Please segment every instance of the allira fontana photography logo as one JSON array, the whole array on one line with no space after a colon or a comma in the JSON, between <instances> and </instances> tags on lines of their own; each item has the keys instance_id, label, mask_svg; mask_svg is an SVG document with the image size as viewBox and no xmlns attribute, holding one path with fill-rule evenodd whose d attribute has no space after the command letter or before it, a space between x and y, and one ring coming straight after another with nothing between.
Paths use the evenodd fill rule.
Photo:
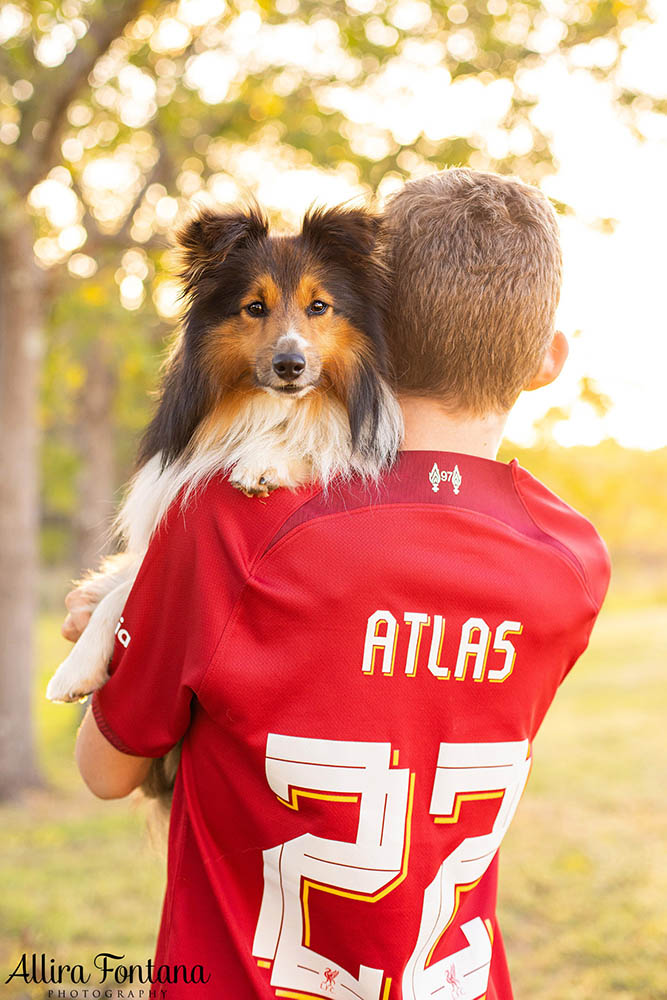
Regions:
<instances>
[{"instance_id":1,"label":"allira fontana photography logo","mask_svg":"<svg viewBox=\"0 0 667 1000\"><path fill-rule=\"evenodd\" d=\"M458 494L462 483L462 476L457 464L452 470L440 470L435 461L428 477L434 493L438 493L441 483L447 483L451 484L454 494Z\"/></svg>"},{"instance_id":2,"label":"allira fontana photography logo","mask_svg":"<svg viewBox=\"0 0 667 1000\"><path fill-rule=\"evenodd\" d=\"M207 984L211 977L201 964L156 965L151 958L143 964L125 964L125 954L100 952L95 955L91 965L87 966L83 963L60 962L44 953L24 953L16 966L5 980L5 985L15 980L22 980L24 984L65 985L68 989L49 990L40 994L51 1000L96 1000L103 997L115 1000L167 1000L166 984Z\"/></svg>"}]
</instances>

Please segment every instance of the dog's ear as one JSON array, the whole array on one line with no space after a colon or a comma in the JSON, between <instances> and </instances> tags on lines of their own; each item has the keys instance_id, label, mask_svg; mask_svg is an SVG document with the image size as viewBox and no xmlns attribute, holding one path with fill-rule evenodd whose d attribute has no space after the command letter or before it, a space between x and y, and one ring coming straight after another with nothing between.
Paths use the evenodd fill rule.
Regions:
<instances>
[{"instance_id":1,"label":"dog's ear","mask_svg":"<svg viewBox=\"0 0 667 1000\"><path fill-rule=\"evenodd\" d=\"M351 435L353 449L367 456L377 432L380 416L382 397L380 377L374 366L364 359L357 371L350 387L347 401Z\"/></svg>"},{"instance_id":2,"label":"dog's ear","mask_svg":"<svg viewBox=\"0 0 667 1000\"><path fill-rule=\"evenodd\" d=\"M233 248L252 240L261 240L268 235L268 223L258 206L253 206L244 211L232 208L217 211L207 208L202 209L180 229L176 236L176 246L180 252L181 262L181 275L184 282L186 293L192 291L197 282L210 266L222 263Z\"/></svg>"},{"instance_id":3,"label":"dog's ear","mask_svg":"<svg viewBox=\"0 0 667 1000\"><path fill-rule=\"evenodd\" d=\"M307 242L317 247L318 252L326 257L331 256L340 259L341 253L348 257L357 258L368 258L376 248L381 226L380 218L366 208L348 208L339 206L329 209L318 207L310 210L304 218L302 226L302 235Z\"/></svg>"},{"instance_id":4,"label":"dog's ear","mask_svg":"<svg viewBox=\"0 0 667 1000\"><path fill-rule=\"evenodd\" d=\"M392 463L399 449L402 435L402 418L399 406L386 381L369 360L364 360L357 371L348 393L347 403L353 451L363 460L367 470L376 473L383 467Z\"/></svg>"},{"instance_id":5,"label":"dog's ear","mask_svg":"<svg viewBox=\"0 0 667 1000\"><path fill-rule=\"evenodd\" d=\"M386 229L380 217L367 208L339 207L329 209L317 208L310 210L304 217L301 236L306 246L311 247L318 261L326 264L332 275L344 272L352 276L354 289L363 291L365 319L364 331L375 344L378 360L382 363L384 337L380 328L382 324L379 314L387 305L390 283L390 273L387 264L386 241Z\"/></svg>"}]
</instances>

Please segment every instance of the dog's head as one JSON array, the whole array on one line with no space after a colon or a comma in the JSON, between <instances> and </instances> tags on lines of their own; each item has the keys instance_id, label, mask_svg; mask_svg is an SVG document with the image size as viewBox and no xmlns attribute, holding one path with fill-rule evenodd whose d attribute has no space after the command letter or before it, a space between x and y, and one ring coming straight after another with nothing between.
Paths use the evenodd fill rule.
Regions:
<instances>
[{"instance_id":1,"label":"dog's head","mask_svg":"<svg viewBox=\"0 0 667 1000\"><path fill-rule=\"evenodd\" d=\"M381 413L384 390L385 356L382 314L388 279L378 251L379 221L365 209L339 208L309 211L297 236L269 236L267 222L258 209L217 211L204 209L177 234L187 306L181 338L167 370L161 404L144 443L144 459L160 449L168 462L183 452L200 420L229 394L267 393L296 400L313 393L334 393L347 407L354 446L362 450L372 448Z\"/></svg>"}]
</instances>

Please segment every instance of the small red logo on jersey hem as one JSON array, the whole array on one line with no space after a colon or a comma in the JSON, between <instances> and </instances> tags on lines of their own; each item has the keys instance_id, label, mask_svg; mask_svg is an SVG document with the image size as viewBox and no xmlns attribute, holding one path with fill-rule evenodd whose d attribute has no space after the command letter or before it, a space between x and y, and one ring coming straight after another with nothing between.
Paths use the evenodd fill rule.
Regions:
<instances>
[{"instance_id":1,"label":"small red logo on jersey hem","mask_svg":"<svg viewBox=\"0 0 667 1000\"><path fill-rule=\"evenodd\" d=\"M334 990L335 982L340 970L329 968L324 969L324 979L320 985L320 989L324 991L333 992Z\"/></svg>"},{"instance_id":2,"label":"small red logo on jersey hem","mask_svg":"<svg viewBox=\"0 0 667 1000\"><path fill-rule=\"evenodd\" d=\"M462 994L462 989L461 984L456 975L455 965L453 963L446 971L445 976L446 982L451 988L451 998L459 998Z\"/></svg>"}]
</instances>

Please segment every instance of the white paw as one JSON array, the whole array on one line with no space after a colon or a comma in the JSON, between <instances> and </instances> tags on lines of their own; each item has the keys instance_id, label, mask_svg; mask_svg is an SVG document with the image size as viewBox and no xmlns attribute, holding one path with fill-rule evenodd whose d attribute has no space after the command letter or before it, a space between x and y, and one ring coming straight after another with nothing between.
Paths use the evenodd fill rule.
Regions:
<instances>
[{"instance_id":1,"label":"white paw","mask_svg":"<svg viewBox=\"0 0 667 1000\"><path fill-rule=\"evenodd\" d=\"M90 620L69 655L60 665L47 686L46 696L50 701L70 702L84 699L89 693L101 688L108 678L108 666L114 650L115 629L136 575L136 569L130 576L104 596L93 612Z\"/></svg>"},{"instance_id":2,"label":"white paw","mask_svg":"<svg viewBox=\"0 0 667 1000\"><path fill-rule=\"evenodd\" d=\"M230 481L232 486L249 496L266 497L282 484L277 481L278 477L275 469L269 469L259 473L248 469L241 469L238 464L233 470Z\"/></svg>"},{"instance_id":3,"label":"white paw","mask_svg":"<svg viewBox=\"0 0 667 1000\"><path fill-rule=\"evenodd\" d=\"M60 665L49 682L46 691L47 699L54 702L74 702L84 700L89 694L103 686L108 678L108 660L98 656L91 657L88 651L79 648L79 643Z\"/></svg>"}]
</instances>

